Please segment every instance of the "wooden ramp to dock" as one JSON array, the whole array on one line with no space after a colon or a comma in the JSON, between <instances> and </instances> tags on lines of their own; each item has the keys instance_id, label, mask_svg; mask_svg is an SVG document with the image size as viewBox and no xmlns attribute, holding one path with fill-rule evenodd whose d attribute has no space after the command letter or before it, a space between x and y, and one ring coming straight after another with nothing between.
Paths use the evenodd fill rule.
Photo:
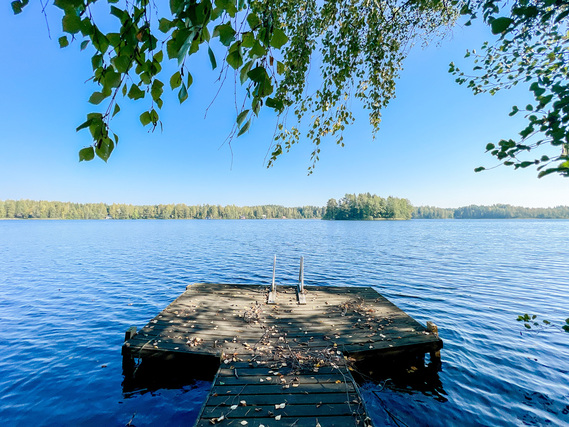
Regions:
<instances>
[{"instance_id":1,"label":"wooden ramp to dock","mask_svg":"<svg viewBox=\"0 0 569 427\"><path fill-rule=\"evenodd\" d=\"M299 426L331 426L366 425L370 423L356 384L350 372L351 363L355 361L373 362L386 355L422 358L427 352L436 358L443 344L435 331L429 331L370 287L332 287L310 286L305 288L306 305L299 305L296 287L278 287L275 304L267 304L268 287L256 285L204 284L189 285L187 290L137 333L130 328L123 349L123 356L134 365L142 360L166 360L176 354L194 355L197 364L205 358L215 359L220 367L196 425Z\"/></svg>"}]
</instances>

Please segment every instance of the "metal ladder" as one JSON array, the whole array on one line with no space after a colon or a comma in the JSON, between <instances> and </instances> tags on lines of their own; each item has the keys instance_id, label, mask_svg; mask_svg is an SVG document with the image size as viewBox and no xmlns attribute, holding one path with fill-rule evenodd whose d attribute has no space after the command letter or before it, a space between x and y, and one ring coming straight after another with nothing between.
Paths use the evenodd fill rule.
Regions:
<instances>
[{"instance_id":1,"label":"metal ladder","mask_svg":"<svg viewBox=\"0 0 569 427\"><path fill-rule=\"evenodd\" d=\"M299 277L297 286L296 290L297 296L297 300L299 305L306 305L306 298L304 286L304 257L301 256L300 260L300 264ZM273 266L273 270L272 281L270 291L267 300L267 304L276 304L277 295L275 278L276 272L276 255L274 255Z\"/></svg>"}]
</instances>

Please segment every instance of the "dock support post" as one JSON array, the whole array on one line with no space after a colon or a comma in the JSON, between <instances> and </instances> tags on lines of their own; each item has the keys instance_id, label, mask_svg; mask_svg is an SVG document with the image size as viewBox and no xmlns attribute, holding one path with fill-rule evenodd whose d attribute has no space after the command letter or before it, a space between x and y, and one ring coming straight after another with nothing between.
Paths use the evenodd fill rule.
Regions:
<instances>
[{"instance_id":1,"label":"dock support post","mask_svg":"<svg viewBox=\"0 0 569 427\"><path fill-rule=\"evenodd\" d=\"M134 374L134 370L135 364L134 359L130 350L129 345L126 341L130 340L132 338L136 335L137 326L130 326L125 333L125 342L122 348L122 363L123 375L127 378L132 378Z\"/></svg>"},{"instance_id":2,"label":"dock support post","mask_svg":"<svg viewBox=\"0 0 569 427\"><path fill-rule=\"evenodd\" d=\"M439 368L441 365L441 357L440 348L439 350L435 350L430 352L430 356L431 362L435 367ZM427 331L432 334L436 336L437 338L439 337L437 325L433 322L429 321L427 321Z\"/></svg>"},{"instance_id":3,"label":"dock support post","mask_svg":"<svg viewBox=\"0 0 569 427\"><path fill-rule=\"evenodd\" d=\"M299 282L297 288L297 293L298 303L302 305L306 304L306 300L304 286L304 273L303 258L301 255L300 261Z\"/></svg>"},{"instance_id":4,"label":"dock support post","mask_svg":"<svg viewBox=\"0 0 569 427\"><path fill-rule=\"evenodd\" d=\"M268 304L276 304L276 285L275 281L276 263L276 255L274 255L273 272L272 280L271 289L268 296L267 303Z\"/></svg>"},{"instance_id":5,"label":"dock support post","mask_svg":"<svg viewBox=\"0 0 569 427\"><path fill-rule=\"evenodd\" d=\"M136 326L130 326L125 333L125 341L127 341L129 340L136 335L137 330Z\"/></svg>"}]
</instances>

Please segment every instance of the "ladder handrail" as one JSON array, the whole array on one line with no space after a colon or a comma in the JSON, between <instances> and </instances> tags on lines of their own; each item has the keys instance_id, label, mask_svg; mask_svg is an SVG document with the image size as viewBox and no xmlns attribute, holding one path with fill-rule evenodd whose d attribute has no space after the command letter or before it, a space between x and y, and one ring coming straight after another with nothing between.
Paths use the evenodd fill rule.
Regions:
<instances>
[{"instance_id":1,"label":"ladder handrail","mask_svg":"<svg viewBox=\"0 0 569 427\"><path fill-rule=\"evenodd\" d=\"M274 256L273 269L273 273L271 286L267 299L267 304L276 304L276 280L275 282L276 274L276 253Z\"/></svg>"},{"instance_id":2,"label":"ladder handrail","mask_svg":"<svg viewBox=\"0 0 569 427\"><path fill-rule=\"evenodd\" d=\"M275 273L276 275L276 255L274 255L273 272L271 290L272 292L276 292Z\"/></svg>"},{"instance_id":3,"label":"ladder handrail","mask_svg":"<svg viewBox=\"0 0 569 427\"><path fill-rule=\"evenodd\" d=\"M303 264L305 263L303 261L304 259L302 255L300 258L300 266L299 275L298 288L299 292L303 293L304 291L304 268Z\"/></svg>"},{"instance_id":4,"label":"ladder handrail","mask_svg":"<svg viewBox=\"0 0 569 427\"><path fill-rule=\"evenodd\" d=\"M302 305L306 304L306 299L304 287L304 258L305 257L301 256L300 260L299 281L297 287L297 295L298 303Z\"/></svg>"}]
</instances>

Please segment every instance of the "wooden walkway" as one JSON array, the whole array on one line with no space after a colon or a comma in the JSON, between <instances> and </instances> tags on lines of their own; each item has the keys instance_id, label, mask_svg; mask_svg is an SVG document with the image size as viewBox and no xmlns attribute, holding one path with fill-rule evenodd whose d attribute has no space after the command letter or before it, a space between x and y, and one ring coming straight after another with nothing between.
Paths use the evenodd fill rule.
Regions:
<instances>
[{"instance_id":1,"label":"wooden walkway","mask_svg":"<svg viewBox=\"0 0 569 427\"><path fill-rule=\"evenodd\" d=\"M196 425L241 425L340 426L369 424L359 392L350 372L350 365L355 361L373 361L385 355L420 357L430 352L435 358L443 343L437 334L429 331L370 287L305 287L306 305L299 305L296 287L278 287L276 304L267 305L268 287L255 285L194 284L137 333L130 328L123 349L123 356L134 365L142 360L160 360L180 354L215 360L220 365L213 386Z\"/></svg>"}]
</instances>

